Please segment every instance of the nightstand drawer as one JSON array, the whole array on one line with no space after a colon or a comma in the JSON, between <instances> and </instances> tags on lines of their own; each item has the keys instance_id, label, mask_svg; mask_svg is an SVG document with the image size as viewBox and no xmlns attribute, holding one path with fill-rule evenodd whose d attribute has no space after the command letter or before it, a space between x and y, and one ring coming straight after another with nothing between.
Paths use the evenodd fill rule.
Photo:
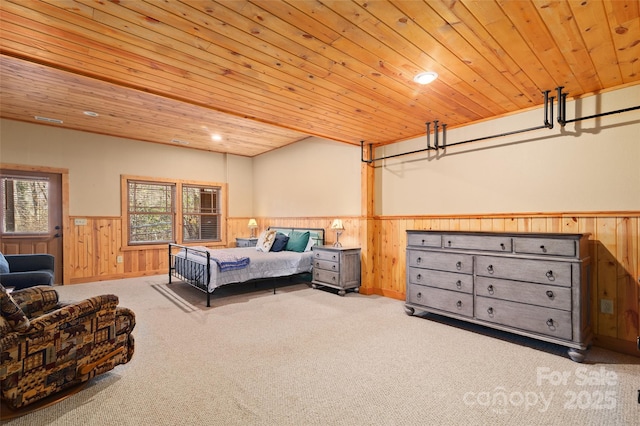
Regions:
<instances>
[{"instance_id":1,"label":"nightstand drawer","mask_svg":"<svg viewBox=\"0 0 640 426\"><path fill-rule=\"evenodd\" d=\"M255 247L257 244L258 239L256 238L236 238L236 247Z\"/></svg>"},{"instance_id":2,"label":"nightstand drawer","mask_svg":"<svg viewBox=\"0 0 640 426\"><path fill-rule=\"evenodd\" d=\"M314 268L318 268L320 269L332 271L339 272L340 268L340 263L336 261L331 261L319 259L314 259Z\"/></svg>"},{"instance_id":3,"label":"nightstand drawer","mask_svg":"<svg viewBox=\"0 0 640 426\"><path fill-rule=\"evenodd\" d=\"M315 249L315 247L313 251L314 261L319 259L329 261L338 262L340 257L340 253L339 252L320 249Z\"/></svg>"},{"instance_id":4,"label":"nightstand drawer","mask_svg":"<svg viewBox=\"0 0 640 426\"><path fill-rule=\"evenodd\" d=\"M332 285L339 285L340 281L340 276L338 272L334 272L327 270L313 268L313 274L314 280L320 283L324 283Z\"/></svg>"}]
</instances>

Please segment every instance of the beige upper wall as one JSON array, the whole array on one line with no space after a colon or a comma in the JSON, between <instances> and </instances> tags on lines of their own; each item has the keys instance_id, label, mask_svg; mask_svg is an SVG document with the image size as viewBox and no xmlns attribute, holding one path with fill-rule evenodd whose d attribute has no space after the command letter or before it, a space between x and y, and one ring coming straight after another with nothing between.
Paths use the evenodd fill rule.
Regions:
<instances>
[{"instance_id":1,"label":"beige upper wall","mask_svg":"<svg viewBox=\"0 0 640 426\"><path fill-rule=\"evenodd\" d=\"M229 216L250 216L252 212L252 160L248 158L131 140L9 120L0 120L0 163L51 167L68 169L70 190L69 211L70 216L120 216L120 178L122 174L148 177L165 178L229 184Z\"/></svg>"},{"instance_id":2,"label":"beige upper wall","mask_svg":"<svg viewBox=\"0 0 640 426\"><path fill-rule=\"evenodd\" d=\"M383 215L401 215L511 213L583 211L617 211L640 210L640 114L638 110L577 122L562 129L555 121L558 110L554 111L554 128L450 147L444 151L408 155L376 163L376 213ZM452 143L542 125L544 117L542 108L499 119L446 132L447 142ZM631 87L567 103L567 120L640 105L640 84ZM426 148L426 136L416 139L384 147L376 151L376 157Z\"/></svg>"},{"instance_id":3,"label":"beige upper wall","mask_svg":"<svg viewBox=\"0 0 640 426\"><path fill-rule=\"evenodd\" d=\"M256 157L253 164L254 211L256 216L265 217L360 216L360 147L313 137L304 140Z\"/></svg>"}]
</instances>

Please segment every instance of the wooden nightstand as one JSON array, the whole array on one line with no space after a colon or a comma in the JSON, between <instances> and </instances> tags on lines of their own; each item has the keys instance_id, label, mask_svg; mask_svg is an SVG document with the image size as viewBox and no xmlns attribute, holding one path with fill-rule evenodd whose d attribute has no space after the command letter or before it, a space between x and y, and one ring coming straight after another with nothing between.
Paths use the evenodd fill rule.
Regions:
<instances>
[{"instance_id":1,"label":"wooden nightstand","mask_svg":"<svg viewBox=\"0 0 640 426\"><path fill-rule=\"evenodd\" d=\"M312 247L313 253L313 274L312 287L326 286L338 289L338 294L343 297L348 289L353 289L358 293L361 281L360 248L336 247L327 245L325 246L316 246Z\"/></svg>"},{"instance_id":2,"label":"wooden nightstand","mask_svg":"<svg viewBox=\"0 0 640 426\"><path fill-rule=\"evenodd\" d=\"M258 238L236 238L236 247L255 247L257 244Z\"/></svg>"}]
</instances>

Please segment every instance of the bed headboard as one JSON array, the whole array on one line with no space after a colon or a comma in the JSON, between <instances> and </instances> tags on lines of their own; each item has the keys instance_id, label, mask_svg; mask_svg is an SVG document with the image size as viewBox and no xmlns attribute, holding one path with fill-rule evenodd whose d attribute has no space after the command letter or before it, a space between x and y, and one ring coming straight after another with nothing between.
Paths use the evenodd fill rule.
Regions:
<instances>
[{"instance_id":1,"label":"bed headboard","mask_svg":"<svg viewBox=\"0 0 640 426\"><path fill-rule=\"evenodd\" d=\"M324 232L326 231L322 228L306 228L284 227L271 226L267 229L271 230L275 230L284 234L289 235L292 231L303 232L309 231L310 235L310 238L314 240L316 245L320 246L324 245L325 239Z\"/></svg>"}]
</instances>

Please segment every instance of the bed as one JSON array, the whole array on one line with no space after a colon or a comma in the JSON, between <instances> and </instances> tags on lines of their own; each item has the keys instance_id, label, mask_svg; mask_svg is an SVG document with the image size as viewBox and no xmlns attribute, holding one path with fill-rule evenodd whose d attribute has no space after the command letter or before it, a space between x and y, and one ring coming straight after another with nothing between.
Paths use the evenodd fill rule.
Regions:
<instances>
[{"instance_id":1,"label":"bed","mask_svg":"<svg viewBox=\"0 0 640 426\"><path fill-rule=\"evenodd\" d=\"M210 307L210 298L215 289L225 285L250 282L281 277L291 277L312 272L313 258L311 246L324 244L324 228L299 228L269 227L267 231L271 231L288 236L301 233L309 232L309 240L305 251L300 252L284 250L275 252L271 251L263 252L254 247L212 249L196 246L187 246L170 243L168 252L169 256L169 285L176 278L206 293L207 297L207 307Z\"/></svg>"}]
</instances>

